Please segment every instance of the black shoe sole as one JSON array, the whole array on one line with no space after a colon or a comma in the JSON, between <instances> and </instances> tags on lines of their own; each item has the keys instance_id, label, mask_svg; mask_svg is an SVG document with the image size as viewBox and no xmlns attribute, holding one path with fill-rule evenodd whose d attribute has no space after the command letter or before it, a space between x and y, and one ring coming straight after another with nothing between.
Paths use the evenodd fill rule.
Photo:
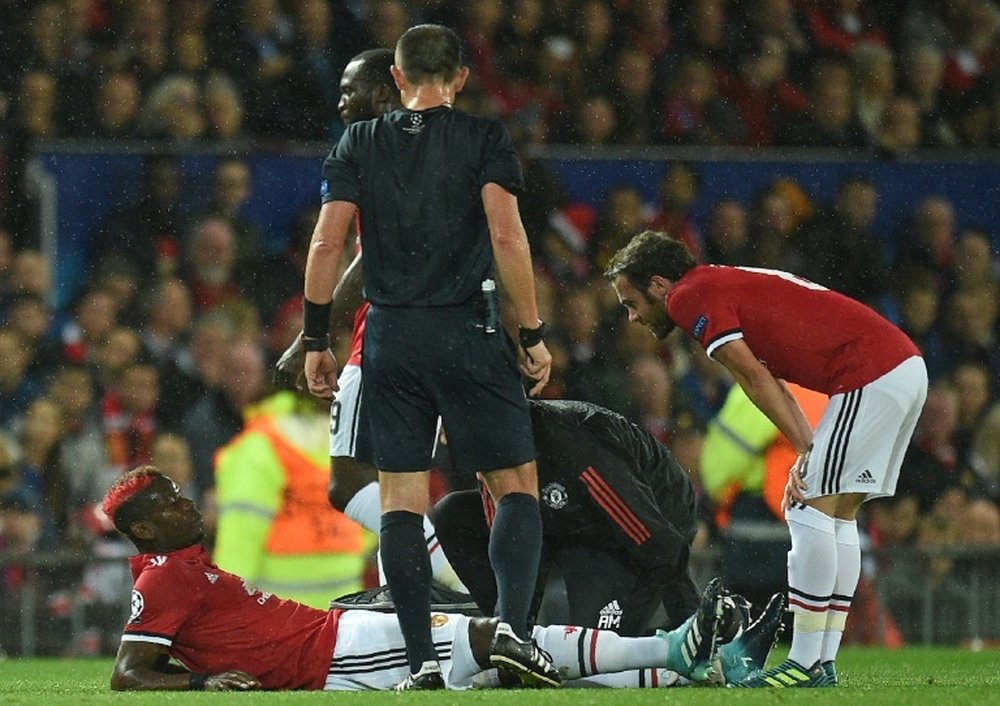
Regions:
<instances>
[{"instance_id":1,"label":"black shoe sole","mask_svg":"<svg viewBox=\"0 0 1000 706\"><path fill-rule=\"evenodd\" d=\"M553 688L562 686L560 680L540 674L526 667L519 662L503 655L490 655L490 663L498 669L504 671L520 680L523 686L531 688Z\"/></svg>"}]
</instances>

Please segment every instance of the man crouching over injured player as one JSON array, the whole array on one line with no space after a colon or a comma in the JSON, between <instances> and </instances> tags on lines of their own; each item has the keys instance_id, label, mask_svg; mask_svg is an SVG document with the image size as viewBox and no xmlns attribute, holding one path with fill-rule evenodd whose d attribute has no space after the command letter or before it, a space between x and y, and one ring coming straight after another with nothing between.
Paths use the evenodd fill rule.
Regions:
<instances>
[{"instance_id":1,"label":"man crouching over injured player","mask_svg":"<svg viewBox=\"0 0 1000 706\"><path fill-rule=\"evenodd\" d=\"M129 559L134 580L131 609L110 681L113 690L243 690L272 689L385 690L401 682L408 669L403 639L394 614L360 609L321 611L262 591L213 565L203 545L202 517L191 500L181 495L178 486L152 466L140 466L121 477L107 492L102 507L117 529L132 541L139 553ZM754 623L741 630L747 616L716 579L706 587L699 610L677 629L650 637L624 638L612 632L568 626L535 626L532 636L551 657L567 686L653 687L692 682L733 682L764 666L781 621L784 606L778 594ZM506 680L489 666L489 646L497 621L448 613L432 614L433 637L448 688L502 685ZM727 636L739 634L734 640L719 644Z\"/></svg>"}]
</instances>

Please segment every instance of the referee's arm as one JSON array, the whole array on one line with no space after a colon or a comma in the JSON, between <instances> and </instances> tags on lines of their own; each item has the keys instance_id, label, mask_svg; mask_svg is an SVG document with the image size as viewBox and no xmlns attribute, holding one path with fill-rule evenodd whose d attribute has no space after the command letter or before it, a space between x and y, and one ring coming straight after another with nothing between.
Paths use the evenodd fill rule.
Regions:
<instances>
[{"instance_id":1,"label":"referee's arm","mask_svg":"<svg viewBox=\"0 0 1000 706\"><path fill-rule=\"evenodd\" d=\"M537 329L540 321L538 314L529 244L518 210L516 197L500 185L491 182L484 185L480 191L487 220L493 252L499 278L513 305L519 327L526 329ZM548 382L551 366L551 357L543 341L531 347L521 362L522 371L535 382L530 391L532 395L537 394Z\"/></svg>"},{"instance_id":2,"label":"referee's arm","mask_svg":"<svg viewBox=\"0 0 1000 706\"><path fill-rule=\"evenodd\" d=\"M337 279L340 260L348 232L355 219L356 207L352 202L333 200L323 204L313 234L308 254L305 273L304 294L307 306L329 306ZM337 364L332 352L328 349L307 351L305 355L304 372L309 391L318 397L330 399L337 388ZM323 324L326 330L321 333L308 330L308 326L304 324L304 332L307 337L327 335L329 327L329 311Z\"/></svg>"}]
</instances>

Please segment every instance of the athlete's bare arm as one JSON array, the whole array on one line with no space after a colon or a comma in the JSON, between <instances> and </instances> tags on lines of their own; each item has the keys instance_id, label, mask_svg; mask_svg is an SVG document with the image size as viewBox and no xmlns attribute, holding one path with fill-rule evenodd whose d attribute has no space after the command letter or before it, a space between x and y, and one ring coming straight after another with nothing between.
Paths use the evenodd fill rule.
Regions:
<instances>
[{"instance_id":1,"label":"athlete's bare arm","mask_svg":"<svg viewBox=\"0 0 1000 706\"><path fill-rule=\"evenodd\" d=\"M148 642L122 641L117 654L110 683L111 689L116 691L139 690L192 690L192 674L181 666L171 662L169 654L164 646ZM243 671L233 670L205 676L203 689L207 691L242 691L259 689L261 685L255 677Z\"/></svg>"},{"instance_id":2,"label":"athlete's bare arm","mask_svg":"<svg viewBox=\"0 0 1000 706\"><path fill-rule=\"evenodd\" d=\"M518 325L528 329L537 328L539 319L535 294L534 279L527 237L519 215L516 197L498 184L488 183L482 187L481 195L488 224L493 252L499 278L510 298L515 311ZM534 382L529 394L538 394L547 383L551 372L551 356L544 343L540 342L519 355L521 371Z\"/></svg>"}]
</instances>

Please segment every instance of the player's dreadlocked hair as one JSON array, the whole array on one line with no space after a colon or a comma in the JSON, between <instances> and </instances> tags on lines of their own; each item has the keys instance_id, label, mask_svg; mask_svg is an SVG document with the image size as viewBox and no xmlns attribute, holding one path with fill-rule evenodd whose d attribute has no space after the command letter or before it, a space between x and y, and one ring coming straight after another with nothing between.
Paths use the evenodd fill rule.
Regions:
<instances>
[{"instance_id":1,"label":"player's dreadlocked hair","mask_svg":"<svg viewBox=\"0 0 1000 706\"><path fill-rule=\"evenodd\" d=\"M631 241L612 257L604 274L610 281L623 274L637 289L646 290L654 276L660 276L674 282L696 265L695 259L684 244L662 232L647 230L633 237Z\"/></svg>"},{"instance_id":2,"label":"player's dreadlocked hair","mask_svg":"<svg viewBox=\"0 0 1000 706\"><path fill-rule=\"evenodd\" d=\"M129 525L137 518L129 517L131 513L127 512L129 503L139 493L147 488L154 480L162 475L155 467L146 465L137 467L118 478L105 494L102 504L102 509L106 516L111 519L116 529L129 536Z\"/></svg>"}]
</instances>

